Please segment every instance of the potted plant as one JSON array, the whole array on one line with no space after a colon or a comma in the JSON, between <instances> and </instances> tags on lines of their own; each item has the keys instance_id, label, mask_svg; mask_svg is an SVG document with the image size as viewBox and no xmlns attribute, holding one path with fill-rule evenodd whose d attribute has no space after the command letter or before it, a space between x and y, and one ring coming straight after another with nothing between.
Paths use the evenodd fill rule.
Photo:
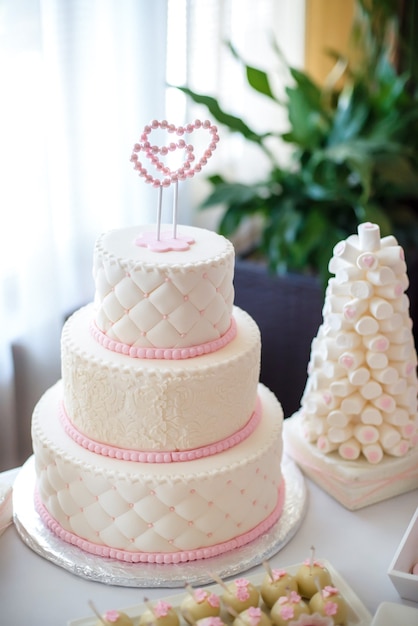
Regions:
<instances>
[{"instance_id":1,"label":"potted plant","mask_svg":"<svg viewBox=\"0 0 418 626\"><path fill-rule=\"evenodd\" d=\"M413 31L408 38L404 33L406 21L399 20L397 0L357 0L358 14L352 29L352 39L356 44L355 61L349 61L334 51L336 67L324 87L316 83L303 71L288 66L292 83L287 87L285 103L275 96L269 74L246 63L230 45L230 50L242 63L250 87L262 97L268 98L280 107L286 107L289 129L285 134L273 129L262 134L256 132L241 118L224 111L216 98L180 87L193 101L206 107L212 117L232 132L237 132L267 155L270 170L263 179L253 183L227 179L219 173L210 177L211 190L201 208L223 205L224 209L218 228L219 232L231 238L246 220L257 217L261 224L260 234L251 251L252 255L263 259L274 278L274 290L279 290L280 276L287 275L286 281L301 286L302 277L289 279L289 272L317 276L324 286L328 279L328 264L334 245L356 231L359 223L369 220L379 224L382 235L394 234L407 251L418 248L418 96L413 74L404 69L417 49ZM300 332L307 332L310 338L298 360L304 358L303 381L298 381L296 395L299 400L304 381L311 340L320 322L322 295L316 282L316 292L310 304L296 300L295 309L308 312L308 322L298 322ZM263 303L254 314L257 298L250 294L244 305L260 324L264 344L270 343L275 331L269 328L268 341L260 321L260 311L274 323L274 315ZM280 166L269 147L273 139L292 145L292 155L287 167ZM292 357L291 342L297 340L297 335L290 336L287 331L287 356ZM271 376L275 376L272 361L264 366ZM237 299L241 305L240 290L243 286L238 275ZM293 397L284 412L297 408ZM277 367L284 354L272 355ZM280 52L276 47L278 61L283 62ZM280 332L280 325L276 325L276 334Z\"/></svg>"}]
</instances>

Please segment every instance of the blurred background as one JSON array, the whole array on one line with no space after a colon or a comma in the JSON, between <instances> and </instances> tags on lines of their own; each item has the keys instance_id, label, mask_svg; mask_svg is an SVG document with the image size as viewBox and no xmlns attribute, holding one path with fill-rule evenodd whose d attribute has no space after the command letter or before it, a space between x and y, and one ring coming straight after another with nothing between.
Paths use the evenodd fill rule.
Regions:
<instances>
[{"instance_id":1,"label":"blurred background","mask_svg":"<svg viewBox=\"0 0 418 626\"><path fill-rule=\"evenodd\" d=\"M225 109L243 119L260 135L274 127L276 134L285 133L289 122L286 108L278 109L277 103L258 97L248 82L243 63L274 73L272 84L279 101L291 79L286 63L305 72L321 85L336 63L327 50L337 48L342 55L348 48L356 2L349 0L0 0L0 341L0 471L22 463L31 452L30 424L33 408L42 393L60 377L60 333L66 315L93 298L92 255L95 240L102 231L156 220L157 192L136 175L129 160L133 145L150 119L166 119L177 125L199 118L211 117L208 110L176 87L187 85L192 91L216 97ZM271 165L243 136L219 125L219 147L203 174L179 185L179 222L217 228L219 207L202 212L197 209L209 191L208 177L213 171L244 181L262 177ZM283 142L275 148L278 162L287 164L290 146ZM245 227L237 236L237 246L247 244ZM164 193L170 207L170 189ZM285 63L278 63L278 49Z\"/></svg>"}]
</instances>

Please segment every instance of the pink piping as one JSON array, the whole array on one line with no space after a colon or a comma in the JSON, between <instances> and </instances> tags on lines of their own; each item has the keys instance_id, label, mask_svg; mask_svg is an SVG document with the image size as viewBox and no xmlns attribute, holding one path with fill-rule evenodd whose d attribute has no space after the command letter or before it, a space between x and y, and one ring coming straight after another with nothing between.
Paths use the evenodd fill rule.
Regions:
<instances>
[{"instance_id":1,"label":"pink piping","mask_svg":"<svg viewBox=\"0 0 418 626\"><path fill-rule=\"evenodd\" d=\"M35 491L35 507L45 525L62 540L96 556L114 559L120 561L132 563L150 563L173 564L210 558L238 548L256 539L269 529L279 518L283 509L285 494L285 484L283 479L278 492L278 501L276 507L267 518L251 530L230 540L208 547L170 553L158 552L133 552L96 544L86 540L64 529L49 513L41 501L37 489Z\"/></svg>"},{"instance_id":2,"label":"pink piping","mask_svg":"<svg viewBox=\"0 0 418 626\"><path fill-rule=\"evenodd\" d=\"M131 346L110 338L98 328L94 321L91 324L91 332L95 340L106 349L134 358L151 359L156 359L179 360L196 357L215 352L225 346L235 338L237 330L234 318L232 318L229 329L220 337L212 341L193 346L180 348L166 348L144 347Z\"/></svg>"},{"instance_id":3,"label":"pink piping","mask_svg":"<svg viewBox=\"0 0 418 626\"><path fill-rule=\"evenodd\" d=\"M144 451L127 449L106 444L93 440L82 433L72 424L68 416L62 403L60 406L60 419L66 434L79 445L91 452L115 459L122 460L145 463L160 463L183 462L194 460L220 453L235 446L245 440L255 430L261 419L261 402L257 396L256 407L248 422L241 429L222 440L195 449L168 451Z\"/></svg>"}]
</instances>

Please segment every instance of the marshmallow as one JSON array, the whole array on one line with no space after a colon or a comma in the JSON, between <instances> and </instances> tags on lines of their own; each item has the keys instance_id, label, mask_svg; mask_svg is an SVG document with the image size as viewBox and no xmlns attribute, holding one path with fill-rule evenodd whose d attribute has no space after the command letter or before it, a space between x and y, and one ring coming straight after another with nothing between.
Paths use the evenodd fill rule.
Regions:
<instances>
[{"instance_id":1,"label":"marshmallow","mask_svg":"<svg viewBox=\"0 0 418 626\"><path fill-rule=\"evenodd\" d=\"M370 350L374 352L382 352L386 351L389 347L390 343L387 337L380 334L377 335L364 337L363 342L366 347Z\"/></svg>"},{"instance_id":2,"label":"marshmallow","mask_svg":"<svg viewBox=\"0 0 418 626\"><path fill-rule=\"evenodd\" d=\"M401 439L398 443L391 447L386 450L387 453L393 456L400 457L404 456L408 453L409 449L409 443L406 439Z\"/></svg>"},{"instance_id":3,"label":"marshmallow","mask_svg":"<svg viewBox=\"0 0 418 626\"><path fill-rule=\"evenodd\" d=\"M379 330L379 324L376 319L370 316L365 315L358 320L355 325L355 329L359 334L363 336L368 335L375 335Z\"/></svg>"},{"instance_id":4,"label":"marshmallow","mask_svg":"<svg viewBox=\"0 0 418 626\"><path fill-rule=\"evenodd\" d=\"M361 447L359 443L355 438L351 438L351 439L343 443L339 446L338 451L341 457L347 460L356 460L359 456L361 452Z\"/></svg>"},{"instance_id":5,"label":"marshmallow","mask_svg":"<svg viewBox=\"0 0 418 626\"><path fill-rule=\"evenodd\" d=\"M407 410L403 408L397 407L391 414L385 415L384 421L390 424L397 426L403 426L409 422L409 414Z\"/></svg>"},{"instance_id":6,"label":"marshmallow","mask_svg":"<svg viewBox=\"0 0 418 626\"><path fill-rule=\"evenodd\" d=\"M369 400L379 397L382 393L382 388L380 384L375 381L371 380L361 387L360 390L361 395L366 399Z\"/></svg>"},{"instance_id":7,"label":"marshmallow","mask_svg":"<svg viewBox=\"0 0 418 626\"><path fill-rule=\"evenodd\" d=\"M367 424L378 425L382 424L383 420L381 412L375 407L368 406L362 411L361 418L362 423Z\"/></svg>"},{"instance_id":8,"label":"marshmallow","mask_svg":"<svg viewBox=\"0 0 418 626\"><path fill-rule=\"evenodd\" d=\"M338 380L334 381L330 384L330 390L333 395L337 397L345 397L354 391L354 387L350 382L348 378L343 378Z\"/></svg>"},{"instance_id":9,"label":"marshmallow","mask_svg":"<svg viewBox=\"0 0 418 626\"><path fill-rule=\"evenodd\" d=\"M323 374L329 379L333 378L334 379L338 379L346 374L346 370L340 365L331 361L326 361L322 367Z\"/></svg>"},{"instance_id":10,"label":"marshmallow","mask_svg":"<svg viewBox=\"0 0 418 626\"><path fill-rule=\"evenodd\" d=\"M376 319L381 320L390 318L393 314L394 310L391 304L387 301L383 299L375 297L371 299L369 303L369 309L372 314Z\"/></svg>"},{"instance_id":11,"label":"marshmallow","mask_svg":"<svg viewBox=\"0 0 418 626\"><path fill-rule=\"evenodd\" d=\"M406 273L399 275L398 278L398 279L402 285L404 291L406 291L408 289L409 285L409 279Z\"/></svg>"},{"instance_id":12,"label":"marshmallow","mask_svg":"<svg viewBox=\"0 0 418 626\"><path fill-rule=\"evenodd\" d=\"M354 246L347 240L343 240L336 244L333 249L333 256L339 259L342 259L350 263L355 263L359 253L358 249Z\"/></svg>"},{"instance_id":13,"label":"marshmallow","mask_svg":"<svg viewBox=\"0 0 418 626\"><path fill-rule=\"evenodd\" d=\"M334 360L338 358L341 354L341 350L336 343L334 339L328 338L322 341L321 346L318 347L318 351L320 355L323 360Z\"/></svg>"},{"instance_id":14,"label":"marshmallow","mask_svg":"<svg viewBox=\"0 0 418 626\"><path fill-rule=\"evenodd\" d=\"M407 390L407 381L403 378L399 378L398 380L391 384L385 385L384 391L388 394L397 396L398 395L404 394Z\"/></svg>"},{"instance_id":15,"label":"marshmallow","mask_svg":"<svg viewBox=\"0 0 418 626\"><path fill-rule=\"evenodd\" d=\"M373 378L382 383L386 385L391 385L395 383L399 378L399 374L396 368L391 366L382 369L378 369L373 372Z\"/></svg>"},{"instance_id":16,"label":"marshmallow","mask_svg":"<svg viewBox=\"0 0 418 626\"><path fill-rule=\"evenodd\" d=\"M372 370L376 369L380 370L388 367L389 362L388 357L385 353L381 352L376 352L366 351L366 361L369 366Z\"/></svg>"},{"instance_id":17,"label":"marshmallow","mask_svg":"<svg viewBox=\"0 0 418 626\"><path fill-rule=\"evenodd\" d=\"M353 434L353 426L349 425L345 427L333 427L329 428L328 432L328 436L329 440L333 443L341 443L351 438Z\"/></svg>"},{"instance_id":18,"label":"marshmallow","mask_svg":"<svg viewBox=\"0 0 418 626\"><path fill-rule=\"evenodd\" d=\"M358 368L364 361L364 357L365 357L364 353L360 350L355 350L353 351L347 351L341 354L338 359L338 363L345 369L351 371L349 370L354 370Z\"/></svg>"},{"instance_id":19,"label":"marshmallow","mask_svg":"<svg viewBox=\"0 0 418 626\"><path fill-rule=\"evenodd\" d=\"M372 443L374 444L364 445L362 451L364 456L365 456L369 463L373 464L377 464L382 460L383 456L383 451L381 447L378 443Z\"/></svg>"},{"instance_id":20,"label":"marshmallow","mask_svg":"<svg viewBox=\"0 0 418 626\"><path fill-rule=\"evenodd\" d=\"M358 268L365 270L375 271L378 266L378 261L377 257L373 254L369 252L364 252L358 256L356 263Z\"/></svg>"},{"instance_id":21,"label":"marshmallow","mask_svg":"<svg viewBox=\"0 0 418 626\"><path fill-rule=\"evenodd\" d=\"M394 245L392 246L386 246L382 247L376 252L376 256L378 260L381 265L387 265L391 266L395 265L399 263L399 261L404 261L405 257L404 252L402 247L398 245Z\"/></svg>"},{"instance_id":22,"label":"marshmallow","mask_svg":"<svg viewBox=\"0 0 418 626\"><path fill-rule=\"evenodd\" d=\"M397 246L398 242L396 238L392 235L389 235L382 238L381 237L380 244L381 248L387 247L390 246Z\"/></svg>"},{"instance_id":23,"label":"marshmallow","mask_svg":"<svg viewBox=\"0 0 418 626\"><path fill-rule=\"evenodd\" d=\"M404 287L401 281L398 278L394 283L384 286L376 287L375 292L376 296L389 299L395 299L400 297L404 291Z\"/></svg>"},{"instance_id":24,"label":"marshmallow","mask_svg":"<svg viewBox=\"0 0 418 626\"><path fill-rule=\"evenodd\" d=\"M408 409L410 413L417 413L417 393L415 385L414 387L408 387L406 392L400 395L397 399L399 406L404 407Z\"/></svg>"},{"instance_id":25,"label":"marshmallow","mask_svg":"<svg viewBox=\"0 0 418 626\"><path fill-rule=\"evenodd\" d=\"M345 320L350 323L353 323L358 320L363 313L367 310L367 303L363 300L356 299L352 299L344 304L343 309L343 315Z\"/></svg>"},{"instance_id":26,"label":"marshmallow","mask_svg":"<svg viewBox=\"0 0 418 626\"><path fill-rule=\"evenodd\" d=\"M343 261L339 261L341 265L337 268L335 268L333 263L330 263L334 260L336 261L335 257L330 261L329 268L330 273L334 273L336 282L340 284L363 279L363 271L359 268L352 266L346 267Z\"/></svg>"},{"instance_id":27,"label":"marshmallow","mask_svg":"<svg viewBox=\"0 0 418 626\"><path fill-rule=\"evenodd\" d=\"M404 313L408 313L409 311L410 306L410 302L409 298L407 294L403 293L401 297L394 301L393 306L393 311L395 312Z\"/></svg>"},{"instance_id":28,"label":"marshmallow","mask_svg":"<svg viewBox=\"0 0 418 626\"><path fill-rule=\"evenodd\" d=\"M405 424L400 427L400 432L403 438L410 439L417 433L418 429L418 427L416 423L412 421L409 421L409 422Z\"/></svg>"},{"instance_id":29,"label":"marshmallow","mask_svg":"<svg viewBox=\"0 0 418 626\"><path fill-rule=\"evenodd\" d=\"M385 413L393 413L396 407L394 399L390 396L386 394L382 394L380 397L371 400L372 402L377 408Z\"/></svg>"},{"instance_id":30,"label":"marshmallow","mask_svg":"<svg viewBox=\"0 0 418 626\"><path fill-rule=\"evenodd\" d=\"M380 286L388 285L396 281L396 276L392 269L388 267L379 267L367 272L367 278L373 285Z\"/></svg>"},{"instance_id":31,"label":"marshmallow","mask_svg":"<svg viewBox=\"0 0 418 626\"><path fill-rule=\"evenodd\" d=\"M397 444L401 439L401 435L399 430L390 425L385 423L380 426L380 440L382 445L384 449L391 448Z\"/></svg>"},{"instance_id":32,"label":"marshmallow","mask_svg":"<svg viewBox=\"0 0 418 626\"><path fill-rule=\"evenodd\" d=\"M332 278L329 279L325 294L327 297L332 295L337 296L347 296L351 295L350 287L351 287L350 283L338 283L333 276Z\"/></svg>"},{"instance_id":33,"label":"marshmallow","mask_svg":"<svg viewBox=\"0 0 418 626\"><path fill-rule=\"evenodd\" d=\"M401 344L410 341L411 337L410 330L406 327L408 326L404 326L393 332L387 332L385 335L386 339L388 340L390 344Z\"/></svg>"},{"instance_id":34,"label":"marshmallow","mask_svg":"<svg viewBox=\"0 0 418 626\"><path fill-rule=\"evenodd\" d=\"M342 332L338 333L335 337L335 342L338 347L344 349L348 349L348 350L356 348L360 345L362 341L360 336L354 332L351 331L347 332Z\"/></svg>"},{"instance_id":35,"label":"marshmallow","mask_svg":"<svg viewBox=\"0 0 418 626\"><path fill-rule=\"evenodd\" d=\"M337 409L330 412L327 417L327 423L331 426L340 427L344 427L350 422L349 417L340 410Z\"/></svg>"},{"instance_id":36,"label":"marshmallow","mask_svg":"<svg viewBox=\"0 0 418 626\"><path fill-rule=\"evenodd\" d=\"M405 361L392 363L392 365L398 372L401 377L405 377L407 378L411 377L415 378L416 374L416 359L415 355L411 355L413 358Z\"/></svg>"},{"instance_id":37,"label":"marshmallow","mask_svg":"<svg viewBox=\"0 0 418 626\"><path fill-rule=\"evenodd\" d=\"M316 392L309 396L304 404L304 408L308 414L319 416L323 416L327 415L328 411L335 407L335 402L331 394Z\"/></svg>"},{"instance_id":38,"label":"marshmallow","mask_svg":"<svg viewBox=\"0 0 418 626\"><path fill-rule=\"evenodd\" d=\"M361 250L366 251L376 251L380 250L381 244L380 233L380 229L378 225L370 222L366 222L358 225L358 236L359 246Z\"/></svg>"},{"instance_id":39,"label":"marshmallow","mask_svg":"<svg viewBox=\"0 0 418 626\"><path fill-rule=\"evenodd\" d=\"M349 396L343 399L341 403L341 410L345 413L352 415L360 415L363 408L365 404L365 399L358 393L354 393Z\"/></svg>"},{"instance_id":40,"label":"marshmallow","mask_svg":"<svg viewBox=\"0 0 418 626\"><path fill-rule=\"evenodd\" d=\"M335 450L338 449L338 443L332 442L325 435L321 435L318 439L316 443L319 450L325 454L326 454Z\"/></svg>"},{"instance_id":41,"label":"marshmallow","mask_svg":"<svg viewBox=\"0 0 418 626\"><path fill-rule=\"evenodd\" d=\"M371 297L374 291L373 286L368 282L363 280L359 280L351 283L349 287L349 292L353 297L361 299L367 299Z\"/></svg>"},{"instance_id":42,"label":"marshmallow","mask_svg":"<svg viewBox=\"0 0 418 626\"><path fill-rule=\"evenodd\" d=\"M403 316L399 313L395 313L388 318L381 320L379 323L380 332L384 332L383 333L396 331L402 327L404 323Z\"/></svg>"},{"instance_id":43,"label":"marshmallow","mask_svg":"<svg viewBox=\"0 0 418 626\"><path fill-rule=\"evenodd\" d=\"M345 321L340 313L331 313L327 312L324 316L326 323L332 331L339 331L348 328L349 324Z\"/></svg>"},{"instance_id":44,"label":"marshmallow","mask_svg":"<svg viewBox=\"0 0 418 626\"><path fill-rule=\"evenodd\" d=\"M392 265L391 264L391 268L397 277L405 274L407 271L407 267L405 261L401 260L398 261L398 262Z\"/></svg>"},{"instance_id":45,"label":"marshmallow","mask_svg":"<svg viewBox=\"0 0 418 626\"><path fill-rule=\"evenodd\" d=\"M352 385L357 386L364 385L370 378L370 371L364 367L360 367L360 368L350 371L348 375L349 380Z\"/></svg>"},{"instance_id":46,"label":"marshmallow","mask_svg":"<svg viewBox=\"0 0 418 626\"><path fill-rule=\"evenodd\" d=\"M372 425L356 424L354 428L354 435L357 440L362 444L368 444L377 442L379 439L379 431L376 427Z\"/></svg>"}]
</instances>

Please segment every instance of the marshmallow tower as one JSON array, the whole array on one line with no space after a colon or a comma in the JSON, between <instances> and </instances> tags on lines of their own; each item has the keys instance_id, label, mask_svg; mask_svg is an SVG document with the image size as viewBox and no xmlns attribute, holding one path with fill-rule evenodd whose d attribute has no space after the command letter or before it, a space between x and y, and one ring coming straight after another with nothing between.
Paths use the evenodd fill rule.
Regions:
<instances>
[{"instance_id":1,"label":"marshmallow tower","mask_svg":"<svg viewBox=\"0 0 418 626\"><path fill-rule=\"evenodd\" d=\"M335 275L328 282L323 310L323 321L312 343L307 382L301 403L301 419L303 436L324 454L335 452L345 461L365 459L371 464L377 464L385 457L403 457L418 444L417 392L417 360L409 311L409 300L405 292L408 286L407 270L403 250L393 235L381 239L379 225L365 222L358 227L358 234L349 237L335 246L328 270Z\"/></svg>"}]
</instances>

